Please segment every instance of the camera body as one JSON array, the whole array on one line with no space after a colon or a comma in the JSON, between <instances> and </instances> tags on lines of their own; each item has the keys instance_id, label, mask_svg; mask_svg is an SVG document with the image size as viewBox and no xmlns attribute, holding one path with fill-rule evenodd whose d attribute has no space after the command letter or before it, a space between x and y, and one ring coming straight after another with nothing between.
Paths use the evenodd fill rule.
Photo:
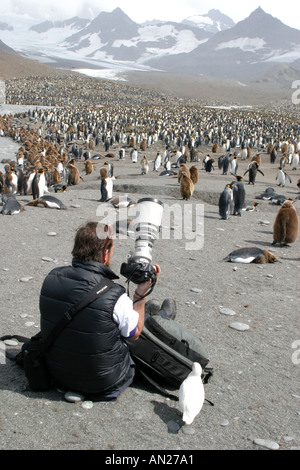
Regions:
<instances>
[{"instance_id":1,"label":"camera body","mask_svg":"<svg viewBox=\"0 0 300 470\"><path fill-rule=\"evenodd\" d=\"M140 284L146 282L150 280L154 283L156 282L156 272L153 266L149 263L143 262L139 262L129 261L121 265L121 275L122 275L135 284Z\"/></svg>"},{"instance_id":2,"label":"camera body","mask_svg":"<svg viewBox=\"0 0 300 470\"><path fill-rule=\"evenodd\" d=\"M152 247L160 229L163 211L163 203L157 199L149 198L143 198L138 201L136 208L136 214L134 222L135 244L135 248L134 252L129 254L127 262L122 264L120 273L130 281L136 284L140 284L152 280L153 285L156 281L156 271L152 265Z\"/></svg>"}]
</instances>

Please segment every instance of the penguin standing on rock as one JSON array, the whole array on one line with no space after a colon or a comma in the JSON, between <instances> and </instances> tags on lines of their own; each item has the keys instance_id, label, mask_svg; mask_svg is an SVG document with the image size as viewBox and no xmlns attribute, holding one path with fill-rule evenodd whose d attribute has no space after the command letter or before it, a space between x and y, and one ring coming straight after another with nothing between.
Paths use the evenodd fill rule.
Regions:
<instances>
[{"instance_id":1,"label":"penguin standing on rock","mask_svg":"<svg viewBox=\"0 0 300 470\"><path fill-rule=\"evenodd\" d=\"M236 176L236 181L230 184L232 188L233 192L233 196L234 206L233 214L236 215L241 216L241 214L245 204L245 189L243 179L241 176Z\"/></svg>"},{"instance_id":2,"label":"penguin standing on rock","mask_svg":"<svg viewBox=\"0 0 300 470\"><path fill-rule=\"evenodd\" d=\"M221 194L219 200L219 214L221 219L228 220L230 215L233 213L234 204L233 199L233 192L230 184L229 184L225 186L225 188Z\"/></svg>"},{"instance_id":3,"label":"penguin standing on rock","mask_svg":"<svg viewBox=\"0 0 300 470\"><path fill-rule=\"evenodd\" d=\"M248 166L247 170L245 171L244 176L248 173L249 173L249 180L248 184L255 184L256 176L257 176L257 172L260 172L264 177L264 173L259 169L259 165L256 161L252 161Z\"/></svg>"},{"instance_id":4,"label":"penguin standing on rock","mask_svg":"<svg viewBox=\"0 0 300 470\"><path fill-rule=\"evenodd\" d=\"M278 212L274 223L273 230L273 241L272 245L278 243L281 245L287 245L294 242L298 239L299 227L298 216L292 200L286 200L281 207Z\"/></svg>"}]
</instances>

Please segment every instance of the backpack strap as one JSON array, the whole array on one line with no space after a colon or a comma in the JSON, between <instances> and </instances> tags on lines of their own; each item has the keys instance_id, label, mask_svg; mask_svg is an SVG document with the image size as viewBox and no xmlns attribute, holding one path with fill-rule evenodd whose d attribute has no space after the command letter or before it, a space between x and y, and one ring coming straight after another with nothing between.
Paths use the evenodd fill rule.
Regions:
<instances>
[{"instance_id":1,"label":"backpack strap","mask_svg":"<svg viewBox=\"0 0 300 470\"><path fill-rule=\"evenodd\" d=\"M108 279L103 279L101 282L88 291L88 292L79 303L75 305L65 312L60 322L52 329L50 333L46 338L42 339L40 331L35 338L40 340L40 344L41 352L44 353L48 349L58 336L67 324L73 319L76 314L107 291L115 283ZM0 336L0 341L4 341L10 339L15 339L21 343L25 343L31 339L23 336L17 335L6 335L1 337ZM15 359L16 356L12 357L6 350L6 356L10 359Z\"/></svg>"},{"instance_id":2,"label":"backpack strap","mask_svg":"<svg viewBox=\"0 0 300 470\"><path fill-rule=\"evenodd\" d=\"M99 284L95 286L90 290L88 292L80 302L72 307L67 311L64 314L62 318L58 324L52 329L50 333L47 337L43 339L41 346L41 352L43 353L47 350L62 331L69 322L74 318L76 314L84 308L106 292L114 283L114 282L108 279L103 279Z\"/></svg>"},{"instance_id":3,"label":"backpack strap","mask_svg":"<svg viewBox=\"0 0 300 470\"><path fill-rule=\"evenodd\" d=\"M155 388L163 395L176 401L178 401L178 396L175 395L166 390L165 388L161 386L155 381L146 374L145 372L140 369L142 368L137 367L138 373L139 373Z\"/></svg>"}]
</instances>

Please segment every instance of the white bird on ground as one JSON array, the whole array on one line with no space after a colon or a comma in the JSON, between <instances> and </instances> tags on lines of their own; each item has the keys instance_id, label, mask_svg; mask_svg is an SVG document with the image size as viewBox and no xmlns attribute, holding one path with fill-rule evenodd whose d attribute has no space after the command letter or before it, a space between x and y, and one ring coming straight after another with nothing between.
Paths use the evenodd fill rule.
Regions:
<instances>
[{"instance_id":1,"label":"white bird on ground","mask_svg":"<svg viewBox=\"0 0 300 470\"><path fill-rule=\"evenodd\" d=\"M192 370L186 378L182 383L179 389L179 404L183 414L182 420L188 425L189 425L193 422L195 418L200 412L202 408L204 402L205 396L204 387L201 376L202 372L202 368L200 364L194 361L193 365Z\"/></svg>"}]
</instances>

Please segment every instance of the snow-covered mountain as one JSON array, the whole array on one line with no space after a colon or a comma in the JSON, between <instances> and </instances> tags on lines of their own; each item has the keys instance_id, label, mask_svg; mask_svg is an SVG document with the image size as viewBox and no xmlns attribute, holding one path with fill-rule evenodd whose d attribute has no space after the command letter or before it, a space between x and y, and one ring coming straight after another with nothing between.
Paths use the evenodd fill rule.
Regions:
<instances>
[{"instance_id":1,"label":"snow-covered mountain","mask_svg":"<svg viewBox=\"0 0 300 470\"><path fill-rule=\"evenodd\" d=\"M23 56L54 66L77 69L91 69L112 68L120 70L157 70L173 73L179 73L250 80L259 75L265 74L279 64L300 70L300 31L289 27L259 8L244 20L236 24L227 16L216 10L212 10L206 15L188 18L180 23L159 21L151 21L139 24L130 19L119 7L111 12L102 12L92 20L75 17L61 21L46 21L37 24L29 21L22 27L4 17L0 25L0 40Z\"/></svg>"},{"instance_id":2,"label":"snow-covered mountain","mask_svg":"<svg viewBox=\"0 0 300 470\"><path fill-rule=\"evenodd\" d=\"M184 24L197 27L209 32L214 33L228 29L232 28L235 24L233 20L229 17L220 12L219 10L211 9L207 14L203 15L194 15L185 19L180 23Z\"/></svg>"},{"instance_id":3,"label":"snow-covered mountain","mask_svg":"<svg viewBox=\"0 0 300 470\"><path fill-rule=\"evenodd\" d=\"M242 80L250 79L271 69L278 64L286 64L299 70L300 44L300 31L286 26L279 20L266 13L259 7L250 16L233 27L215 34L206 42L200 45L188 54L181 54L162 59L153 58L149 61L149 65L159 68L163 67L170 72L185 73L197 75L202 74L208 76L231 78Z\"/></svg>"}]
</instances>

